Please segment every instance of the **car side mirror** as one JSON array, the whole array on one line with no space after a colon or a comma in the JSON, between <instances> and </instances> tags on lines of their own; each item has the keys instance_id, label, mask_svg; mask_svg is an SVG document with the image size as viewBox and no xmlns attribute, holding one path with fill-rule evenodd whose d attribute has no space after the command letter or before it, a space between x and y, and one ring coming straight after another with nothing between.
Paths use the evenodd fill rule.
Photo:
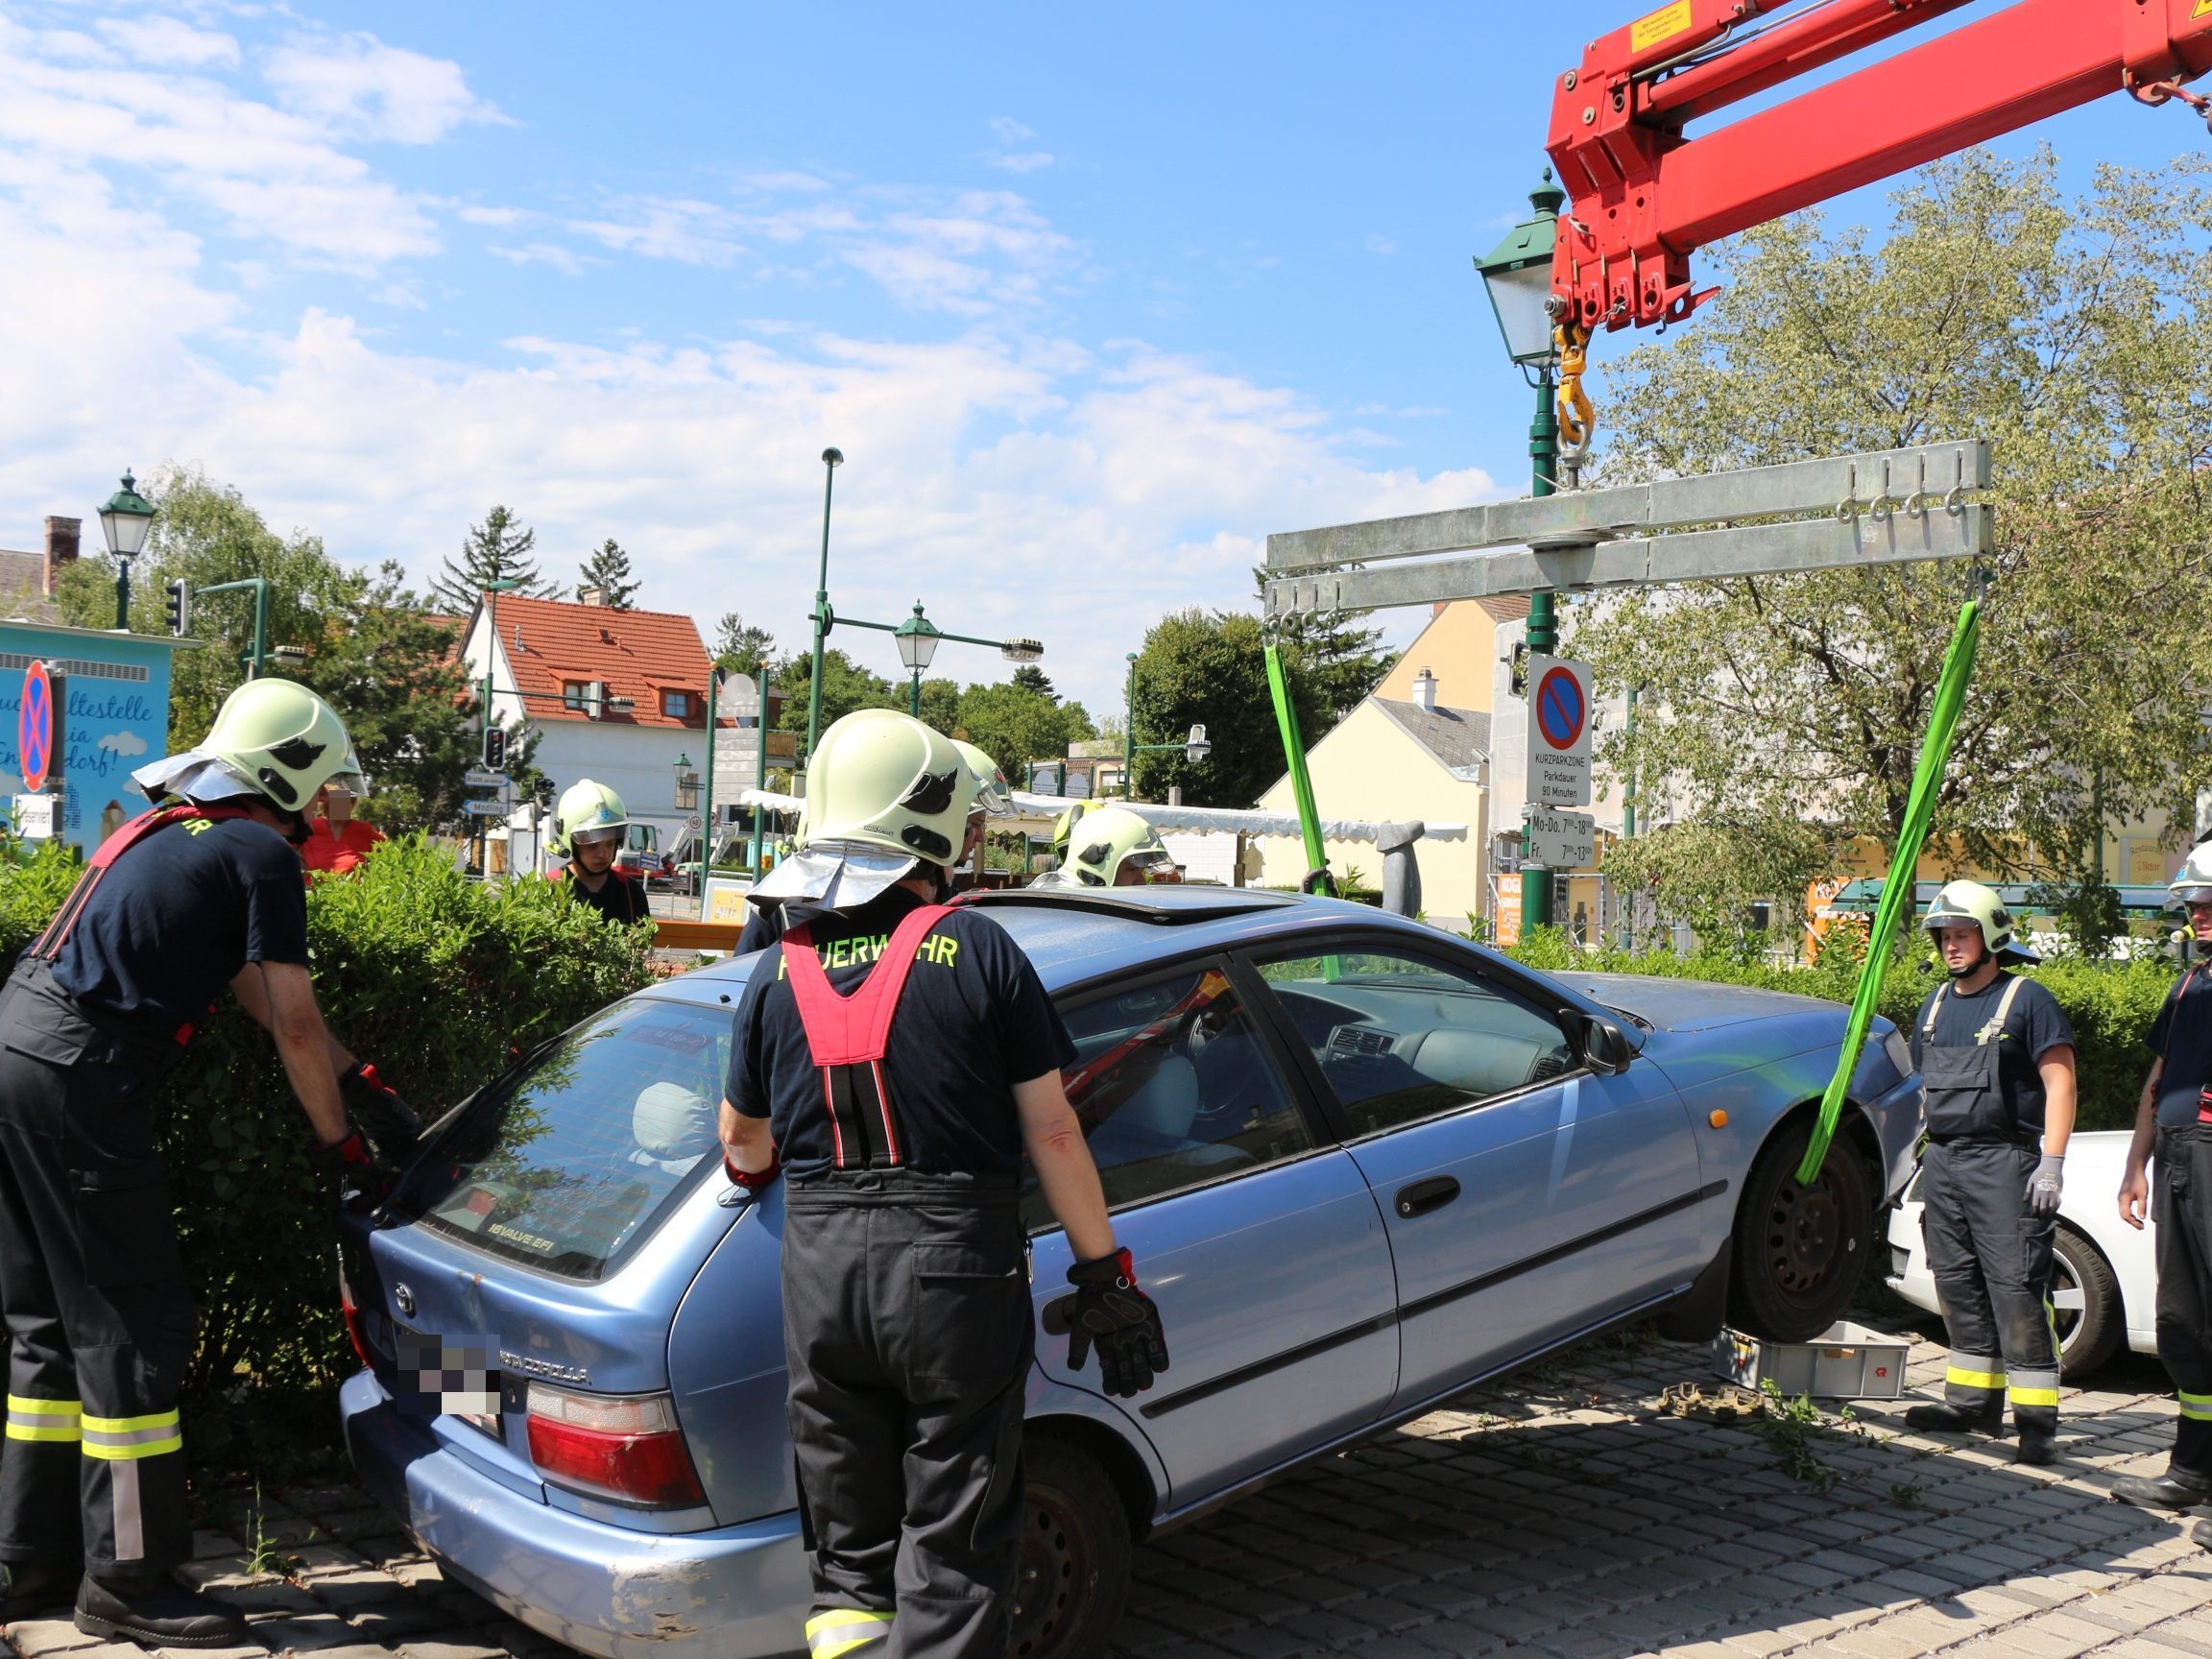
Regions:
<instances>
[{"instance_id":1,"label":"car side mirror","mask_svg":"<svg viewBox=\"0 0 2212 1659\"><path fill-rule=\"evenodd\" d=\"M1583 1058L1590 1070L1601 1073L1618 1074L1625 1071L1634 1056L1634 1049L1621 1026L1609 1019L1592 1015L1583 1018L1582 1038Z\"/></svg>"}]
</instances>

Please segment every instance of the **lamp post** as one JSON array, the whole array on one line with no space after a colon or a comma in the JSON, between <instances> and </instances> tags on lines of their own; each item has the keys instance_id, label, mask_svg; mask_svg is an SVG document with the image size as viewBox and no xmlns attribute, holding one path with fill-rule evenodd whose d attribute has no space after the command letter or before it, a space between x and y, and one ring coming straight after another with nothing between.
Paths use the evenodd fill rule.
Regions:
<instances>
[{"instance_id":1,"label":"lamp post","mask_svg":"<svg viewBox=\"0 0 2212 1659\"><path fill-rule=\"evenodd\" d=\"M902 661L910 673L909 714L919 718L921 678L929 666L943 634L925 616L922 602L918 599L915 603L912 615L898 625L893 631Z\"/></svg>"},{"instance_id":2,"label":"lamp post","mask_svg":"<svg viewBox=\"0 0 2212 1659\"><path fill-rule=\"evenodd\" d=\"M250 679L257 679L265 673L269 652L267 641L267 617L270 584L267 578L252 577L195 589L195 598L229 591L251 589L254 595L254 636L252 650L247 660Z\"/></svg>"},{"instance_id":3,"label":"lamp post","mask_svg":"<svg viewBox=\"0 0 2212 1659\"><path fill-rule=\"evenodd\" d=\"M821 457L826 469L822 541L817 589L812 614L813 632L806 749L801 764L809 764L819 737L825 640L834 622L827 591L827 570L833 471L845 462L841 451L833 446L826 447Z\"/></svg>"},{"instance_id":4,"label":"lamp post","mask_svg":"<svg viewBox=\"0 0 2212 1659\"><path fill-rule=\"evenodd\" d=\"M1546 168L1541 185L1529 195L1533 216L1518 225L1489 254L1476 260L1511 359L1536 393L1536 409L1528 433L1532 466L1532 495L1554 493L1559 434L1554 400L1555 355L1551 277L1558 217L1566 199ZM1555 594L1545 589L1532 593L1524 636L1529 655L1552 655L1557 647ZM1526 927L1551 925L1550 871L1524 858L1522 870L1522 911Z\"/></svg>"},{"instance_id":5,"label":"lamp post","mask_svg":"<svg viewBox=\"0 0 2212 1659\"><path fill-rule=\"evenodd\" d=\"M141 552L156 513L156 507L136 493L133 475L127 469L120 479L121 488L99 509L99 517L108 550L118 561L116 630L127 631L129 627L130 561Z\"/></svg>"},{"instance_id":6,"label":"lamp post","mask_svg":"<svg viewBox=\"0 0 2212 1659\"><path fill-rule=\"evenodd\" d=\"M1138 744L1134 742L1134 700L1138 654L1128 653L1127 709L1125 713L1123 800L1133 799L1133 757L1136 753L1164 752L1181 752L1191 764L1202 763L1210 754L1213 746L1207 735L1205 723L1194 723L1182 742Z\"/></svg>"}]
</instances>

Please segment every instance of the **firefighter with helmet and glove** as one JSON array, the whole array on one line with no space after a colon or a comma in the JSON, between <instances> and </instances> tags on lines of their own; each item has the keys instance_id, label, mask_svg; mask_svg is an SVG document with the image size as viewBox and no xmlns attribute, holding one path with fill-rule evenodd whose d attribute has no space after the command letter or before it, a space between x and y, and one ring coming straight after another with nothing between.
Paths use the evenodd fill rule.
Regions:
<instances>
[{"instance_id":1,"label":"firefighter with helmet and glove","mask_svg":"<svg viewBox=\"0 0 2212 1659\"><path fill-rule=\"evenodd\" d=\"M782 1294L790 1422L814 1596L805 1634L811 1654L1004 1659L1024 1496L1019 1451L1034 1329L1019 1190L1024 1154L1072 1249L1070 1368L1096 1354L1106 1392L1135 1395L1168 1362L1159 1315L1112 1233L1096 1171L1061 1079L1075 1051L1032 965L983 910L941 902L968 830L976 779L950 741L906 714L873 709L844 716L826 732L812 763L800 848L751 895L782 912L779 950L758 961L737 1006L721 1131L729 1178L757 1194L782 1171Z\"/></svg>"},{"instance_id":2,"label":"firefighter with helmet and glove","mask_svg":"<svg viewBox=\"0 0 2212 1659\"><path fill-rule=\"evenodd\" d=\"M1181 879L1178 865L1151 824L1125 806L1102 806L1089 812L1073 825L1061 865L1030 885L1039 888L1128 886Z\"/></svg>"},{"instance_id":3,"label":"firefighter with helmet and glove","mask_svg":"<svg viewBox=\"0 0 2212 1659\"><path fill-rule=\"evenodd\" d=\"M263 678L233 691L198 748L141 768L132 778L158 805L107 837L47 930L25 950L0 996L0 1297L10 1337L5 1438L0 1440L0 1623L75 1594L78 1629L162 1648L232 1647L250 1644L241 1613L169 1577L192 1553L179 1396L194 1345L194 1314L151 1112L161 1083L228 983L247 1012L269 1031L318 1144L313 1157L339 1203L373 1204L382 1186L364 1128L390 1165L409 1153L420 1129L396 1095L327 1033L311 984L299 846L319 790L348 763L348 735L336 712L303 685Z\"/></svg>"},{"instance_id":4,"label":"firefighter with helmet and glove","mask_svg":"<svg viewBox=\"0 0 2212 1659\"><path fill-rule=\"evenodd\" d=\"M1950 1343L1944 1403L1911 1407L1905 1419L1912 1429L2001 1434L2008 1399L2019 1438L2013 1460L2037 1465L2052 1463L2058 1418L2059 1360L2050 1295L2056 1221L2077 1099L2074 1036L2056 999L2044 986L2004 970L2004 964L2038 960L2016 937L2014 920L1995 890L1975 881L1944 884L1923 919L1950 977L1923 1001L1911 1041L1927 1094L1923 1231Z\"/></svg>"},{"instance_id":5,"label":"firefighter with helmet and glove","mask_svg":"<svg viewBox=\"0 0 2212 1659\"><path fill-rule=\"evenodd\" d=\"M2141 1096L2118 1200L2121 1216L2138 1230L2154 1214L2156 1266L2155 1332L2158 1354L2176 1390L2178 1412L2168 1470L2158 1477L2123 1477L2111 1489L2114 1499L2147 1507L2180 1509L2212 1501L2212 841L2192 850L2168 890L2171 902L2185 912L2198 955L2169 993L2146 1039L2153 1058ZM2200 1523L2195 1541L2212 1549L2212 1530ZM2149 1167L2154 1155L2156 1175L2154 1208Z\"/></svg>"},{"instance_id":6,"label":"firefighter with helmet and glove","mask_svg":"<svg viewBox=\"0 0 2212 1659\"><path fill-rule=\"evenodd\" d=\"M630 826L626 808L619 796L610 788L586 778L562 794L556 812L556 849L566 860L551 878L563 881L572 901L590 907L611 922L627 926L649 919L649 907L644 888L615 863Z\"/></svg>"}]
</instances>

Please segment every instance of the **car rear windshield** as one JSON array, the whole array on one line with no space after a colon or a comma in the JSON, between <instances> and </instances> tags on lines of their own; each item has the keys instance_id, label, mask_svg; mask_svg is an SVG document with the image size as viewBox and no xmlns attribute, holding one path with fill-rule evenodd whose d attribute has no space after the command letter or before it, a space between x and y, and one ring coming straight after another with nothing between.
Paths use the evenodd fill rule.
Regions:
<instances>
[{"instance_id":1,"label":"car rear windshield","mask_svg":"<svg viewBox=\"0 0 2212 1659\"><path fill-rule=\"evenodd\" d=\"M397 1206L434 1229L465 1238L478 1248L568 1279L595 1281L614 1269L673 1206L675 1197L699 1172L717 1164L717 1116L733 1027L730 1010L637 998L593 1017L477 1094L446 1127L397 1196Z\"/></svg>"}]
</instances>

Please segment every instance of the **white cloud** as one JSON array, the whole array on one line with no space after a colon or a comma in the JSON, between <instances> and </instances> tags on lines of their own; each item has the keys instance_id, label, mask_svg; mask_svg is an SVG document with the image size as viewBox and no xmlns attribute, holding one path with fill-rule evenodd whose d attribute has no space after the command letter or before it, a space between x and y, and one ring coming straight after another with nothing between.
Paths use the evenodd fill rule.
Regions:
<instances>
[{"instance_id":1,"label":"white cloud","mask_svg":"<svg viewBox=\"0 0 2212 1659\"><path fill-rule=\"evenodd\" d=\"M992 159L990 165L1003 170L1023 174L1050 167L1056 158L1050 152L1032 152L1000 156Z\"/></svg>"},{"instance_id":2,"label":"white cloud","mask_svg":"<svg viewBox=\"0 0 2212 1659\"><path fill-rule=\"evenodd\" d=\"M386 45L369 33L340 34L299 34L268 56L262 73L281 106L349 136L411 144L431 144L462 125L507 122L494 106L471 93L460 64Z\"/></svg>"},{"instance_id":3,"label":"white cloud","mask_svg":"<svg viewBox=\"0 0 2212 1659\"><path fill-rule=\"evenodd\" d=\"M455 208L456 217L468 224L495 228L510 228L521 224L533 216L524 209L510 207L491 207L473 204L462 204Z\"/></svg>"},{"instance_id":4,"label":"white cloud","mask_svg":"<svg viewBox=\"0 0 2212 1659\"><path fill-rule=\"evenodd\" d=\"M147 753L149 746L144 738L127 730L121 730L98 738L95 748L112 752L122 757L133 757Z\"/></svg>"},{"instance_id":5,"label":"white cloud","mask_svg":"<svg viewBox=\"0 0 2212 1659\"><path fill-rule=\"evenodd\" d=\"M1379 234L1371 234L1366 237L1364 245L1369 252L1385 256L1394 255L1399 250L1398 242Z\"/></svg>"},{"instance_id":6,"label":"white cloud","mask_svg":"<svg viewBox=\"0 0 2212 1659\"><path fill-rule=\"evenodd\" d=\"M1037 135L1034 130L1009 117L997 116L990 118L988 124L1001 145L1011 147Z\"/></svg>"},{"instance_id":7,"label":"white cloud","mask_svg":"<svg viewBox=\"0 0 2212 1659\"><path fill-rule=\"evenodd\" d=\"M95 26L109 43L135 61L156 65L190 67L237 66L241 60L240 42L230 35L197 29L180 19L153 14L128 18L100 19Z\"/></svg>"},{"instance_id":8,"label":"white cloud","mask_svg":"<svg viewBox=\"0 0 2212 1659\"><path fill-rule=\"evenodd\" d=\"M569 250L554 244L533 242L520 247L493 245L487 250L493 255L516 265L545 264L569 275L579 274L589 261Z\"/></svg>"}]
</instances>

